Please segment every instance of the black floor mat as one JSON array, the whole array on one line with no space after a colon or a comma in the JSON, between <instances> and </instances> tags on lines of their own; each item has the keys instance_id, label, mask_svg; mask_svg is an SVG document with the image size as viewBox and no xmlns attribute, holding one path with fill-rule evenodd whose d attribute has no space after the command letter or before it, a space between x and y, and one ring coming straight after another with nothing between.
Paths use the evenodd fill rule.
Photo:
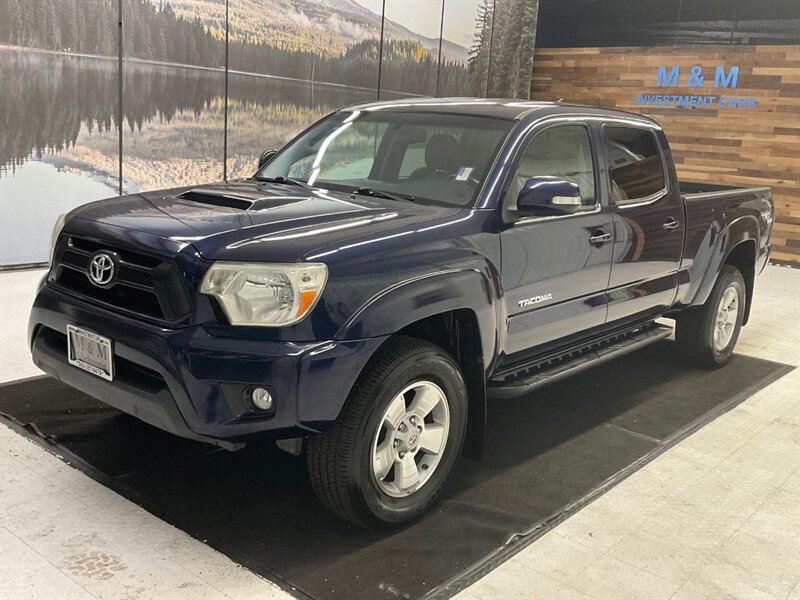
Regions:
<instances>
[{"instance_id":1,"label":"black floor mat","mask_svg":"<svg viewBox=\"0 0 800 600\"><path fill-rule=\"evenodd\" d=\"M786 365L735 355L729 366L715 372L684 367L673 357L674 345L665 342L541 390L527 400L491 403L486 455L482 461L462 460L441 502L429 515L415 523L390 533L365 532L328 514L316 500L306 478L304 460L281 453L271 444L253 445L234 453L173 437L45 377L4 385L0 391L0 409L7 418L58 445L87 472L142 505L155 514L298 595L317 598L380 599L450 596L534 539L552 525L678 440L790 370Z\"/></svg>"}]
</instances>

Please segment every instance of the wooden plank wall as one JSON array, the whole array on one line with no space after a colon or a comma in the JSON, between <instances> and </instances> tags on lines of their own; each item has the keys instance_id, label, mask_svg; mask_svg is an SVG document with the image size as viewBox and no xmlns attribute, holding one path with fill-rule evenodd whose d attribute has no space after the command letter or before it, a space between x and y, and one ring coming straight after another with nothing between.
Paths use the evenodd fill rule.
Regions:
<instances>
[{"instance_id":1,"label":"wooden plank wall","mask_svg":"<svg viewBox=\"0 0 800 600\"><path fill-rule=\"evenodd\" d=\"M768 185L773 189L777 216L772 238L773 260L800 266L800 46L796 45L696 45L682 46L537 49L534 60L531 99L566 101L617 108L646 114L661 124L669 138L680 178L688 181L743 185ZM641 93L755 97L757 108L733 108L645 107L636 105L635 98ZM726 67L739 66L738 89L717 89L713 87L716 65ZM660 65L670 68L677 64L681 71L678 87L657 87L657 72ZM705 88L690 88L686 78L696 64L704 68Z\"/></svg>"}]
</instances>

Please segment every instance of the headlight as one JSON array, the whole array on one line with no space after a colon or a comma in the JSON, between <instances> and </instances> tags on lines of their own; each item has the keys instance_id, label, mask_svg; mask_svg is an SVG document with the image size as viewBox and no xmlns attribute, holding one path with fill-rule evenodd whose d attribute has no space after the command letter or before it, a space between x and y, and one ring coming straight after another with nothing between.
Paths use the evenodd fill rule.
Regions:
<instances>
[{"instance_id":1,"label":"headlight","mask_svg":"<svg viewBox=\"0 0 800 600\"><path fill-rule=\"evenodd\" d=\"M50 247L49 262L52 266L53 261L55 249L58 238L65 224L66 214L61 214L57 219L54 225L51 235Z\"/></svg>"},{"instance_id":2,"label":"headlight","mask_svg":"<svg viewBox=\"0 0 800 600\"><path fill-rule=\"evenodd\" d=\"M215 262L203 278L200 292L218 299L231 325L270 326L283 326L298 322L310 312L322 294L327 278L327 265L319 263L277 264L252 263Z\"/></svg>"}]
</instances>

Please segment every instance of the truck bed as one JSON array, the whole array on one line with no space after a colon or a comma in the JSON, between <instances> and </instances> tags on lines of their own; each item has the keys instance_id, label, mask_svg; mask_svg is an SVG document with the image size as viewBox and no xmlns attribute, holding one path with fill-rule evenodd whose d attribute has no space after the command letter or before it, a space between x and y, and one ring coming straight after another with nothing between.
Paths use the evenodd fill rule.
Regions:
<instances>
[{"instance_id":1,"label":"truck bed","mask_svg":"<svg viewBox=\"0 0 800 600\"><path fill-rule=\"evenodd\" d=\"M735 227L749 229L757 246L753 248L755 254L752 258L756 265L757 272L766 263L769 253L769 236L774 214L774 208L770 188L765 186L740 187L705 183L679 182L680 192L684 201L686 226L686 235L681 270L687 270L689 280L695 283L682 285L679 294L679 304L691 305L703 302L714 278L705 275L717 273L720 267L719 263L725 255L716 251L717 245L715 241L718 233L726 230L735 222L740 223ZM753 273L744 273L745 277L752 277ZM698 293L695 287L706 291Z\"/></svg>"},{"instance_id":2,"label":"truck bed","mask_svg":"<svg viewBox=\"0 0 800 600\"><path fill-rule=\"evenodd\" d=\"M682 197L687 201L699 200L707 198L715 198L746 195L760 195L765 193L770 194L770 189L765 186L746 186L746 187L694 182L679 181L679 186Z\"/></svg>"}]
</instances>

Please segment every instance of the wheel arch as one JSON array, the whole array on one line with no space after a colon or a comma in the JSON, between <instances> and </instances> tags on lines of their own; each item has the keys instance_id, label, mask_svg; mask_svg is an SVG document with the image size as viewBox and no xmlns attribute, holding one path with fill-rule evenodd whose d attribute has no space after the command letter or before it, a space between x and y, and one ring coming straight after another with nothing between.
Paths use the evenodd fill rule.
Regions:
<instances>
[{"instance_id":1,"label":"wheel arch","mask_svg":"<svg viewBox=\"0 0 800 600\"><path fill-rule=\"evenodd\" d=\"M496 352L497 336L496 295L489 269L467 268L442 271L403 281L371 299L348 320L337 335L341 339L387 335L391 337L399 335L412 337L434 343L449 352L459 365L464 376L468 394L467 431L463 454L471 458L480 458L483 452L486 420L486 373Z\"/></svg>"},{"instance_id":2,"label":"wheel arch","mask_svg":"<svg viewBox=\"0 0 800 600\"><path fill-rule=\"evenodd\" d=\"M724 260L723 265L730 265L736 267L740 272L745 282L745 309L742 324L747 324L750 314L752 303L757 255L757 245L755 239L746 239L741 241L730 249Z\"/></svg>"},{"instance_id":3,"label":"wheel arch","mask_svg":"<svg viewBox=\"0 0 800 600\"><path fill-rule=\"evenodd\" d=\"M462 453L466 456L477 459L483 455L485 438L486 418L486 388L484 355L481 351L481 334L476 313L470 309L458 309L430 316L410 324L400 330L397 334L427 341L442 347L455 359L460 368L466 384L468 401L467 414L467 429Z\"/></svg>"},{"instance_id":4,"label":"wheel arch","mask_svg":"<svg viewBox=\"0 0 800 600\"><path fill-rule=\"evenodd\" d=\"M746 304L743 324L747 323L751 308L758 251L759 227L757 219L750 215L745 215L731 222L716 238L715 250L709 254L707 259L696 265L692 270L700 270L702 274L694 287L694 292L689 294L689 299L684 306L700 306L706 302L718 278L723 266L728 265L734 266L741 272L746 284Z\"/></svg>"}]
</instances>

